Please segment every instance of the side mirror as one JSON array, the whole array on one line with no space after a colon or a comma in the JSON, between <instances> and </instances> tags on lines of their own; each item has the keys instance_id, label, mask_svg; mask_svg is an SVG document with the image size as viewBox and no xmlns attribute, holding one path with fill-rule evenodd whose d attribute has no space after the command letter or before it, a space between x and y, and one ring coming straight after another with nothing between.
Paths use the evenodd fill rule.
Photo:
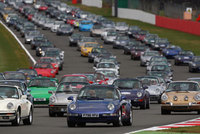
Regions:
<instances>
[{"instance_id":1,"label":"side mirror","mask_svg":"<svg viewBox=\"0 0 200 134\"><path fill-rule=\"evenodd\" d=\"M73 98L75 97L72 96L68 97L68 99L69 100L73 101L75 99Z\"/></svg>"},{"instance_id":2,"label":"side mirror","mask_svg":"<svg viewBox=\"0 0 200 134\"><path fill-rule=\"evenodd\" d=\"M51 91L48 91L48 94L53 94L55 92Z\"/></svg>"},{"instance_id":3,"label":"side mirror","mask_svg":"<svg viewBox=\"0 0 200 134\"><path fill-rule=\"evenodd\" d=\"M126 100L127 99L126 96L121 96L122 101L123 100Z\"/></svg>"},{"instance_id":4,"label":"side mirror","mask_svg":"<svg viewBox=\"0 0 200 134\"><path fill-rule=\"evenodd\" d=\"M27 99L27 95L22 95L21 99Z\"/></svg>"}]
</instances>

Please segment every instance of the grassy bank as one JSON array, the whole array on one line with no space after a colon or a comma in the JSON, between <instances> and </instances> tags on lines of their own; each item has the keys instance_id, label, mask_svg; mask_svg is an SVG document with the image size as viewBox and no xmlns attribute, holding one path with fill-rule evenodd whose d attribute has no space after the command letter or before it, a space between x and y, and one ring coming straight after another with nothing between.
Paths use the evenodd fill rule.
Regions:
<instances>
[{"instance_id":1,"label":"grassy bank","mask_svg":"<svg viewBox=\"0 0 200 134\"><path fill-rule=\"evenodd\" d=\"M172 44L177 45L186 50L192 50L196 55L200 55L200 36L198 36L186 33L173 30L157 27L153 25L134 20L124 19L116 18L111 16L111 8L100 8L90 7L84 6L80 4L74 5L85 11L88 11L95 14L104 16L105 17L114 21L121 21L125 22L130 25L136 25L145 30L147 30L151 33L158 34L160 37L167 38ZM72 5L71 2L67 2L67 4Z\"/></svg>"},{"instance_id":2,"label":"grassy bank","mask_svg":"<svg viewBox=\"0 0 200 134\"><path fill-rule=\"evenodd\" d=\"M26 68L30 67L31 64L29 59L24 51L23 51L18 43L12 35L5 29L3 25L0 24L0 72L16 70L18 68Z\"/></svg>"}]
</instances>

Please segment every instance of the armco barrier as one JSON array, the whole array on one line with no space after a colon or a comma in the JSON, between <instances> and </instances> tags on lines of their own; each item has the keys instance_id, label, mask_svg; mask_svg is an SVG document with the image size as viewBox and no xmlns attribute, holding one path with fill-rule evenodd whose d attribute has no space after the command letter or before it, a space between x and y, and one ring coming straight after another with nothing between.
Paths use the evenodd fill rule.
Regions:
<instances>
[{"instance_id":1,"label":"armco barrier","mask_svg":"<svg viewBox=\"0 0 200 134\"><path fill-rule=\"evenodd\" d=\"M190 21L178 19L174 19L166 17L158 16L156 16L156 26L157 26L170 29L176 30L192 34L196 35L200 35L200 22Z\"/></svg>"},{"instance_id":2,"label":"armco barrier","mask_svg":"<svg viewBox=\"0 0 200 134\"><path fill-rule=\"evenodd\" d=\"M82 0L82 4L87 6L91 6L95 7L102 8L102 2L103 4L102 0Z\"/></svg>"}]
</instances>

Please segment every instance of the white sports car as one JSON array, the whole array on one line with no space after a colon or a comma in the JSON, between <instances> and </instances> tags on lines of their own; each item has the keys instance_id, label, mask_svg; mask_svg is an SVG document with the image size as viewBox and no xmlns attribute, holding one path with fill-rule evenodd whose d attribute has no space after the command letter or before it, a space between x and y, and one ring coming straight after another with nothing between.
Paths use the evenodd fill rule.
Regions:
<instances>
[{"instance_id":1,"label":"white sports car","mask_svg":"<svg viewBox=\"0 0 200 134\"><path fill-rule=\"evenodd\" d=\"M16 126L20 125L21 120L23 120L23 124L26 125L31 125L33 120L33 108L32 104L28 99L27 101L27 96L23 94L22 90L19 87L15 86L1 85L0 88L0 122L11 122L12 124L12 125Z\"/></svg>"},{"instance_id":2,"label":"white sports car","mask_svg":"<svg viewBox=\"0 0 200 134\"><path fill-rule=\"evenodd\" d=\"M92 68L96 71L104 69L104 70L108 70L116 72L115 74L118 75L120 74L120 67L114 63L112 62L102 62L98 63L96 67L94 67Z\"/></svg>"}]
</instances>

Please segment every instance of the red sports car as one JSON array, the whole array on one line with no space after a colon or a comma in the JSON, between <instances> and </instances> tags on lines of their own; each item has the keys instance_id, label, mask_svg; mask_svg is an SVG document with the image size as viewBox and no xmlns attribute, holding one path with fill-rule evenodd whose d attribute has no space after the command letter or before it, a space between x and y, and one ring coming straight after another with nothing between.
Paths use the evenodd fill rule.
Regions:
<instances>
[{"instance_id":1,"label":"red sports car","mask_svg":"<svg viewBox=\"0 0 200 134\"><path fill-rule=\"evenodd\" d=\"M56 59L57 58L49 57L41 57L38 61L38 63L50 63L56 71L56 74L58 74L59 68L59 64Z\"/></svg>"},{"instance_id":2,"label":"red sports car","mask_svg":"<svg viewBox=\"0 0 200 134\"><path fill-rule=\"evenodd\" d=\"M67 24L75 25L74 24L74 23L76 19L72 17L71 17L67 19Z\"/></svg>"},{"instance_id":3,"label":"red sports car","mask_svg":"<svg viewBox=\"0 0 200 134\"><path fill-rule=\"evenodd\" d=\"M141 55L147 50L147 47L145 46L136 46L138 47L134 47L136 48L132 50L131 53L131 59L135 60L139 60Z\"/></svg>"},{"instance_id":4,"label":"red sports car","mask_svg":"<svg viewBox=\"0 0 200 134\"><path fill-rule=\"evenodd\" d=\"M47 63L36 63L33 68L32 66L30 69L35 69L37 71L38 75L41 75L47 77L51 77L55 78L56 74L56 71L50 63L49 64Z\"/></svg>"},{"instance_id":5,"label":"red sports car","mask_svg":"<svg viewBox=\"0 0 200 134\"><path fill-rule=\"evenodd\" d=\"M41 11L46 11L48 8L48 6L46 5L41 5L38 10Z\"/></svg>"}]
</instances>

